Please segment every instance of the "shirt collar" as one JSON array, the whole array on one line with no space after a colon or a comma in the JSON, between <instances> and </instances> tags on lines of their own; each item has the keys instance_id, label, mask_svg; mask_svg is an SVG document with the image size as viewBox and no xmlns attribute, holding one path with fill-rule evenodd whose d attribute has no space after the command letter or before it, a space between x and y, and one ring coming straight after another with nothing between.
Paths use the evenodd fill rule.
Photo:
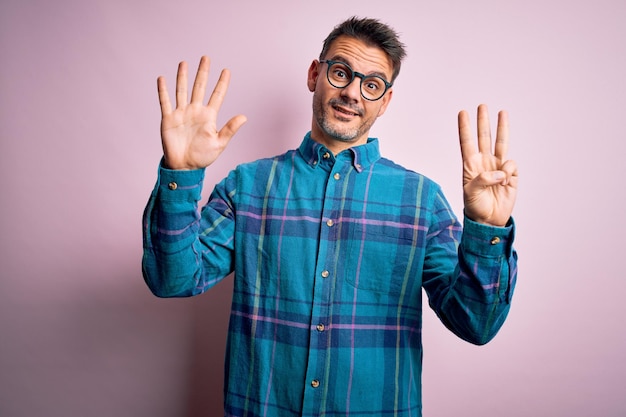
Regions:
<instances>
[{"instance_id":1,"label":"shirt collar","mask_svg":"<svg viewBox=\"0 0 626 417\"><path fill-rule=\"evenodd\" d=\"M337 157L338 158L342 155L348 154L351 158L353 166L358 173L365 170L380 159L379 143L377 138L369 138L366 144L361 145L350 148L340 153ZM313 167L317 167L322 160L330 158L328 157L333 154L323 145L313 140L309 131L305 136L299 148L299 152L308 164Z\"/></svg>"}]
</instances>

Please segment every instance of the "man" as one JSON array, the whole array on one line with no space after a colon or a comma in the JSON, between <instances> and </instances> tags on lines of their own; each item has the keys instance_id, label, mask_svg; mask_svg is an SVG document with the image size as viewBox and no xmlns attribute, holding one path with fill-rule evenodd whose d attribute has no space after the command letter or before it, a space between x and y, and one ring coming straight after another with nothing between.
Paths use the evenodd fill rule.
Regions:
<instances>
[{"instance_id":1,"label":"man","mask_svg":"<svg viewBox=\"0 0 626 417\"><path fill-rule=\"evenodd\" d=\"M164 154L157 183L144 214L144 277L153 293L164 298L200 294L234 271L234 286L225 371L225 416L302 416L341 415L354 416L421 416L421 343L422 287L427 292L431 306L449 330L471 343L484 344L497 333L508 312L516 277L516 255L512 247L514 228L511 217L517 186L517 171L514 162L505 160L508 141L507 114L500 112L494 154L485 105L478 108L478 150L473 143L467 112L459 113L459 131L463 163L465 228L456 219L437 184L380 156L377 139L367 137L371 126L387 109L405 50L393 30L376 20L351 18L336 27L326 39L319 60L312 61L306 82L313 95L313 125L298 148L279 156L241 165L216 186L207 204L197 213L205 168L211 165L245 121L245 116L235 116L219 131L215 122L229 82L229 73L224 69L207 104L203 104L209 65L207 57L201 59L191 96L187 102L187 66L183 61L178 68L175 109L171 105L164 78L157 80L162 113L161 135Z\"/></svg>"}]
</instances>

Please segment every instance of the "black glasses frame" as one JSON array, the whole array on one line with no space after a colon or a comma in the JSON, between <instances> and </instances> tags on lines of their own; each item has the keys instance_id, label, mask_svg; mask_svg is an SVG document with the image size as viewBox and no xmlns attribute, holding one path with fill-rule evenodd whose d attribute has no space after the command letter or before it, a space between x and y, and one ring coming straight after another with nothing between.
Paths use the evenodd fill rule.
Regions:
<instances>
[{"instance_id":1,"label":"black glasses frame","mask_svg":"<svg viewBox=\"0 0 626 417\"><path fill-rule=\"evenodd\" d=\"M345 88L351 84L356 77L360 78L360 91L361 95L365 100L372 101L376 101L382 98L388 90L390 88L394 85L390 83L383 78L377 75L366 75L362 73L354 71L347 63L341 61L331 60L320 60L320 63L327 63L327 69L326 73L328 82L334 87L341 89ZM373 99L366 97L363 93L363 81L367 78L377 78L381 80L384 84L385 88L380 97ZM335 64L340 64L346 67L350 72L351 76L347 84L343 86L338 86L334 84L331 80L330 73L330 67Z\"/></svg>"}]
</instances>

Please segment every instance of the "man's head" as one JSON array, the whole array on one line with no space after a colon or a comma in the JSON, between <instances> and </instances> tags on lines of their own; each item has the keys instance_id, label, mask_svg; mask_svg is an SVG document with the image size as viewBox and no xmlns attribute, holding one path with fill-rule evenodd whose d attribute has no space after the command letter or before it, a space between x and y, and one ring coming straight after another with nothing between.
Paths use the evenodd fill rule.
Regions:
<instances>
[{"instance_id":1,"label":"man's head","mask_svg":"<svg viewBox=\"0 0 626 417\"><path fill-rule=\"evenodd\" d=\"M393 83L400 71L401 63L406 55L405 46L399 39L398 33L392 28L376 19L351 17L334 28L323 42L323 47L319 59L321 60L325 59L328 52L334 41L341 36L348 36L362 41L368 45L381 48L391 61L393 68L393 75L389 81Z\"/></svg>"},{"instance_id":2,"label":"man's head","mask_svg":"<svg viewBox=\"0 0 626 417\"><path fill-rule=\"evenodd\" d=\"M309 69L307 83L309 90L313 92L313 114L312 135L313 139L323 144L336 153L348 147L366 143L370 128L378 117L384 113L391 99L393 91L391 85L399 73L401 61L405 55L404 47L393 29L373 19L363 19L351 18L336 27L325 40L319 61L314 59Z\"/></svg>"}]
</instances>

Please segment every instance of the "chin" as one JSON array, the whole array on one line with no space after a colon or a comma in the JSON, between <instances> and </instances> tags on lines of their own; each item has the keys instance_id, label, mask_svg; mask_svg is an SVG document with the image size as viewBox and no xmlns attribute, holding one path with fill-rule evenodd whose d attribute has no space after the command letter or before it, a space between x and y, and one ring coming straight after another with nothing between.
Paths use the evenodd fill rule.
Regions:
<instances>
[{"instance_id":1,"label":"chin","mask_svg":"<svg viewBox=\"0 0 626 417\"><path fill-rule=\"evenodd\" d=\"M315 102L314 103L314 112L316 121L318 126L325 136L339 142L346 143L353 143L358 141L363 135L363 125L354 127L346 126L351 123L343 120L335 119L332 113L334 110L331 108L326 108L316 107ZM353 126L359 120L351 120Z\"/></svg>"},{"instance_id":2,"label":"chin","mask_svg":"<svg viewBox=\"0 0 626 417\"><path fill-rule=\"evenodd\" d=\"M358 140L362 133L358 127L351 128L345 126L345 122L339 121L335 123L329 123L328 119L321 119L319 125L320 127L325 134L330 137L338 141L350 143Z\"/></svg>"},{"instance_id":3,"label":"chin","mask_svg":"<svg viewBox=\"0 0 626 417\"><path fill-rule=\"evenodd\" d=\"M335 129L331 127L323 127L323 131L330 137L335 140L342 142L349 143L357 141L359 137L359 133L357 129L351 130L345 130L347 129L341 130Z\"/></svg>"}]
</instances>

